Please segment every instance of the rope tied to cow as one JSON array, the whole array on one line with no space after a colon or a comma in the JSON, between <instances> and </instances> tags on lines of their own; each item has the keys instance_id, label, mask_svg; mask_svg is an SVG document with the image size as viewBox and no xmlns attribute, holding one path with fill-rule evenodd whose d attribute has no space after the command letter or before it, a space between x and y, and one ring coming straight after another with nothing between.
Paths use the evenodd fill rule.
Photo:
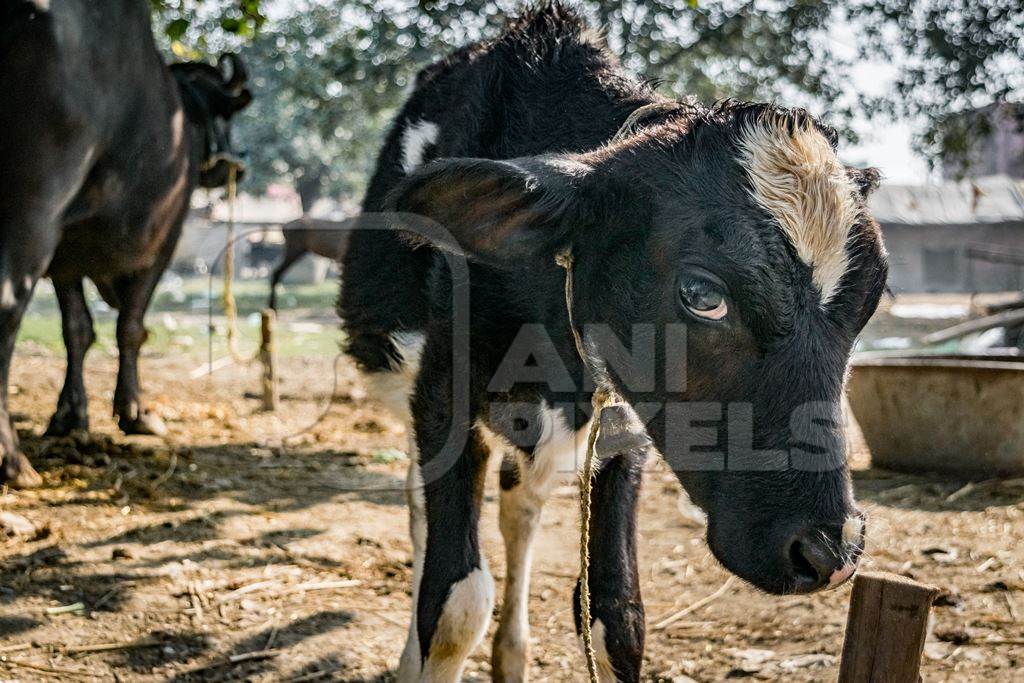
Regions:
<instances>
[{"instance_id":1,"label":"rope tied to cow","mask_svg":"<svg viewBox=\"0 0 1024 683\"><path fill-rule=\"evenodd\" d=\"M595 463L596 445L600 436L602 411L606 408L622 402L616 393L593 367L583 338L574 317L574 257L570 246L555 255L555 262L565 270L564 289L568 320L575 346L585 372L589 372L597 387L592 396L592 416L583 465L579 475L580 481L580 511L581 515L580 546L580 591L581 633L586 658L589 682L599 683L596 657L593 645L592 622L589 584L591 499ZM689 103L677 101L661 101L639 107L629 115L608 143L614 144L636 133L644 120L655 115L669 115L681 112L689 107Z\"/></svg>"},{"instance_id":2,"label":"rope tied to cow","mask_svg":"<svg viewBox=\"0 0 1024 683\"><path fill-rule=\"evenodd\" d=\"M217 155L228 163L228 172L227 193L228 215L224 264L222 300L226 321L226 341L228 353L232 360L241 365L251 364L259 355L244 358L238 348L237 317L237 306L233 293L235 226L235 211L237 195L237 178L238 164L225 155Z\"/></svg>"},{"instance_id":3,"label":"rope tied to cow","mask_svg":"<svg viewBox=\"0 0 1024 683\"><path fill-rule=\"evenodd\" d=\"M600 435L601 415L603 409L619 401L617 394L611 389L599 384L592 396L592 416L583 465L579 475L581 524L580 537L580 591L581 633L590 683L598 683L597 663L593 643L589 579L590 556L589 551L591 511L591 498L596 444ZM590 372L596 381L598 374L591 369L583 338L574 319L574 261L571 249L567 249L556 255L556 263L565 270L565 301L570 327L584 370Z\"/></svg>"}]
</instances>

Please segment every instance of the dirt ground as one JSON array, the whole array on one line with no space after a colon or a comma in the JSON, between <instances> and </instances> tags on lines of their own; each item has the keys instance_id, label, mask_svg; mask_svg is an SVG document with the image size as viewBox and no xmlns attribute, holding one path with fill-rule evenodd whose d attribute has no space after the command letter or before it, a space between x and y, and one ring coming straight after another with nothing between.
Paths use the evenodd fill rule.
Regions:
<instances>
[{"instance_id":1,"label":"dirt ground","mask_svg":"<svg viewBox=\"0 0 1024 683\"><path fill-rule=\"evenodd\" d=\"M409 607L410 555L403 493L405 434L372 402L361 397L352 368L327 356L283 360L282 406L276 414L260 413L251 392L258 387L256 368L225 367L212 377L195 377L196 359L149 355L142 364L149 402L171 428L167 439L118 434L109 412L117 363L108 351L90 354L87 374L93 435L59 441L40 438L62 381L63 357L22 345L15 360L11 401L23 445L46 480L39 491L2 493L0 511L21 516L35 527L0 541L0 680L206 680L390 680L403 644ZM907 477L866 468L867 454L857 451L857 494L871 516L867 568L904 573L943 588L926 652L924 679L930 681L1024 681L1024 483L988 484L963 492L964 481ZM735 581L716 599L664 630L650 629L660 618L717 591L728 578L703 544L700 523L680 513L680 491L669 471L655 464L647 474L641 521L642 585L649 617L645 677L660 681L717 681L728 678L793 681L834 680L850 587L829 594L787 598L767 597ZM572 628L570 597L576 571L576 504L573 491L563 489L546 509L531 592L532 654L535 681L583 680L585 668ZM501 589L503 558L496 521L496 480L490 478L482 545ZM489 678L488 646L479 647L466 670L468 681Z\"/></svg>"}]
</instances>

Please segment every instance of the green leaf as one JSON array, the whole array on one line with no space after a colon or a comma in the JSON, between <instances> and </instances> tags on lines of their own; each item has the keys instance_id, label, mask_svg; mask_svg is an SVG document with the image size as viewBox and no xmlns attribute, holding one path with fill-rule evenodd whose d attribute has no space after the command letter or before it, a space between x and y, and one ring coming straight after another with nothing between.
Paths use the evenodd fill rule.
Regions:
<instances>
[{"instance_id":1,"label":"green leaf","mask_svg":"<svg viewBox=\"0 0 1024 683\"><path fill-rule=\"evenodd\" d=\"M172 41L179 41L184 35L190 24L189 20L184 18L178 18L168 23L165 29L165 32L168 38Z\"/></svg>"},{"instance_id":2,"label":"green leaf","mask_svg":"<svg viewBox=\"0 0 1024 683\"><path fill-rule=\"evenodd\" d=\"M220 21L220 27L228 33L237 34L241 33L244 27L243 21L239 19L231 17L222 17Z\"/></svg>"}]
</instances>

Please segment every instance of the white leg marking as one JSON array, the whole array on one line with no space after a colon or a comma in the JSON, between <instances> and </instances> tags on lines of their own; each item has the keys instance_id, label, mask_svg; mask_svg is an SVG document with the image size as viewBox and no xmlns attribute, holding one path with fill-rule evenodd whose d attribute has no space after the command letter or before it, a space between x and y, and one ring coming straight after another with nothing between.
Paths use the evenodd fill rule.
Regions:
<instances>
[{"instance_id":1,"label":"white leg marking","mask_svg":"<svg viewBox=\"0 0 1024 683\"><path fill-rule=\"evenodd\" d=\"M605 626L599 618L593 621L591 632L592 636L592 640L597 666L598 678L601 683L615 683L617 680L607 651L605 639Z\"/></svg>"},{"instance_id":2,"label":"white leg marking","mask_svg":"<svg viewBox=\"0 0 1024 683\"><path fill-rule=\"evenodd\" d=\"M529 629L528 604L533 541L540 518L544 499L534 493L522 480L511 491L501 491L499 524L506 548L506 572L503 601L493 645L492 667L494 679L509 683L528 680Z\"/></svg>"},{"instance_id":3,"label":"white leg marking","mask_svg":"<svg viewBox=\"0 0 1024 683\"><path fill-rule=\"evenodd\" d=\"M392 372L376 372L364 374L364 378L370 397L380 402L397 418L407 424L411 423L409 400L419 372L422 354L425 343L425 337L422 333L405 332L392 334L391 339L402 357L401 364Z\"/></svg>"},{"instance_id":4,"label":"white leg marking","mask_svg":"<svg viewBox=\"0 0 1024 683\"><path fill-rule=\"evenodd\" d=\"M426 545L427 527L423 483L415 447L415 439L411 437L410 452L411 461L407 479L407 497L410 514L410 532L413 548L413 575L412 604L410 626L405 647L401 657L398 675L398 681L402 683L411 683L419 679L421 658L417 627L417 612L419 589L422 577Z\"/></svg>"},{"instance_id":5,"label":"white leg marking","mask_svg":"<svg viewBox=\"0 0 1024 683\"><path fill-rule=\"evenodd\" d=\"M489 623L494 601L494 584L485 560L481 557L481 566L452 586L431 641L430 651L420 680L432 683L454 683L460 681L466 658L483 637Z\"/></svg>"},{"instance_id":6,"label":"white leg marking","mask_svg":"<svg viewBox=\"0 0 1024 683\"><path fill-rule=\"evenodd\" d=\"M568 427L561 412L541 406L542 433L532 458L479 422L477 426L490 450L515 459L520 481L511 491L501 491L499 524L506 547L506 575L503 601L493 645L492 665L494 678L508 683L528 680L529 623L528 608L532 547L544 504L555 486L572 478L582 461L590 423L575 433Z\"/></svg>"},{"instance_id":7,"label":"white leg marking","mask_svg":"<svg viewBox=\"0 0 1024 683\"><path fill-rule=\"evenodd\" d=\"M439 133L439 127L433 122L421 120L414 123L408 123L403 135L402 150L402 165L406 174L410 173L423 163L423 159L427 146L436 143Z\"/></svg>"}]
</instances>

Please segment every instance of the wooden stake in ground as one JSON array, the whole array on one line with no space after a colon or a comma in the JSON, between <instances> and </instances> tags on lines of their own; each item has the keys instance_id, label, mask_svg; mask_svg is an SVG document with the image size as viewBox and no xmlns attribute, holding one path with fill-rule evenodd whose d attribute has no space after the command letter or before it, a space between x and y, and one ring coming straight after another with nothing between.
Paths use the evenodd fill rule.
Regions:
<instances>
[{"instance_id":1,"label":"wooden stake in ground","mask_svg":"<svg viewBox=\"0 0 1024 683\"><path fill-rule=\"evenodd\" d=\"M262 410L271 411L276 410L279 396L276 372L276 347L274 343L274 333L276 314L272 309L264 309L261 314L261 341L259 355L262 366Z\"/></svg>"},{"instance_id":2,"label":"wooden stake in ground","mask_svg":"<svg viewBox=\"0 0 1024 683\"><path fill-rule=\"evenodd\" d=\"M939 591L935 587L924 585L898 575L879 573L861 573L855 579L851 599L838 683L917 683L931 604Z\"/></svg>"}]
</instances>

